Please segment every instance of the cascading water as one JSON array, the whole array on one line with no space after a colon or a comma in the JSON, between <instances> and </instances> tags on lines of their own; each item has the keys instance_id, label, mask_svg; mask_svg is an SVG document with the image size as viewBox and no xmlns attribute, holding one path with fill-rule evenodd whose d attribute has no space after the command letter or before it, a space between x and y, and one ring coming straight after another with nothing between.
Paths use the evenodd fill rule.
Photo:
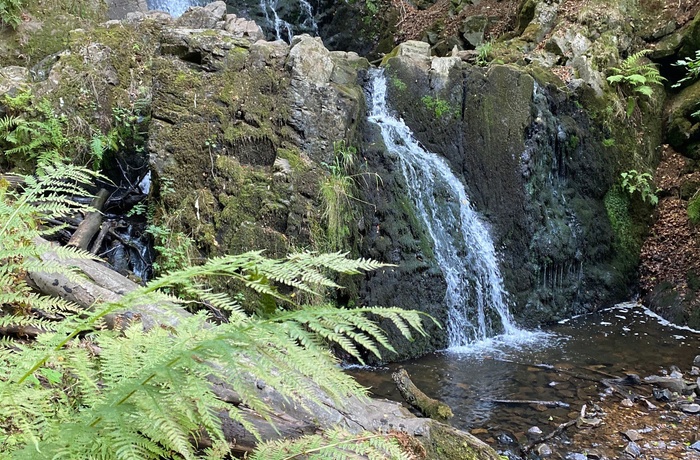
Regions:
<instances>
[{"instance_id":1,"label":"cascading water","mask_svg":"<svg viewBox=\"0 0 700 460\"><path fill-rule=\"evenodd\" d=\"M386 78L381 70L372 70L371 75L371 107L369 121L380 127L384 142L388 150L398 155L402 171L417 212L434 242L434 252L447 284L445 299L448 309L448 342L450 348L462 347L472 342L485 339L501 332L507 335L519 332L508 310L506 295L498 266L495 250L486 227L477 214L472 208L463 185L453 173L445 160L437 155L427 151L417 142L410 129L402 120L391 114L388 107Z\"/></svg>"},{"instance_id":2,"label":"cascading water","mask_svg":"<svg viewBox=\"0 0 700 460\"><path fill-rule=\"evenodd\" d=\"M315 19L312 6L307 0L299 0L299 6L300 12L297 24L292 24L279 17L278 10L278 0L260 0L260 7L264 14L266 22L273 28L276 40L284 40L290 43L294 37L294 26L299 26L315 35L318 35L318 25Z\"/></svg>"},{"instance_id":3,"label":"cascading water","mask_svg":"<svg viewBox=\"0 0 700 460\"><path fill-rule=\"evenodd\" d=\"M266 21L273 26L275 33L275 38L278 40L286 38L288 42L291 42L293 35L293 29L291 24L283 20L279 17L276 9L278 0L260 0L260 7L265 15Z\"/></svg>"},{"instance_id":4,"label":"cascading water","mask_svg":"<svg viewBox=\"0 0 700 460\"><path fill-rule=\"evenodd\" d=\"M149 9L154 10L159 10L167 12L175 17L182 15L187 9L193 6L203 6L214 0L148 0L147 4Z\"/></svg>"}]
</instances>

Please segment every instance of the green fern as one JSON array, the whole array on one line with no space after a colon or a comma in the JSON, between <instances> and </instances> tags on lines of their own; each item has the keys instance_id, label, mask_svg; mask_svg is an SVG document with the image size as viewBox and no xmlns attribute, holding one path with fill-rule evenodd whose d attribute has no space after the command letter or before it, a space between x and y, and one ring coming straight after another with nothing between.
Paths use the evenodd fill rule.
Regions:
<instances>
[{"instance_id":1,"label":"green fern","mask_svg":"<svg viewBox=\"0 0 700 460\"><path fill-rule=\"evenodd\" d=\"M33 309L41 309L49 312L72 311L72 306L61 300L32 294L25 280L25 273L32 271L40 271L51 273L66 270L57 264L40 260L40 256L49 249L45 243L36 243L38 237L55 232L57 228L49 229L41 226L42 222L62 216L88 211L89 207L81 204L67 197L88 195L83 186L94 180L95 174L86 169L60 164L45 164L37 171L37 175L23 177L22 192L9 189L9 183L0 184L0 287L0 306L11 306L17 311L26 314ZM91 255L72 247L51 248L59 258L91 258ZM35 323L35 327L44 327L42 323Z\"/></svg>"},{"instance_id":2,"label":"green fern","mask_svg":"<svg viewBox=\"0 0 700 460\"><path fill-rule=\"evenodd\" d=\"M611 67L610 70L614 73L606 79L612 85L616 85L621 88L622 96L627 99L627 106L625 112L628 118L631 116L637 106L637 100L634 93L643 95L653 101L654 91L653 86L663 85L665 78L661 76L656 66L650 62L644 62L644 58L651 50L645 49L631 55L623 61L620 67Z\"/></svg>"},{"instance_id":3,"label":"green fern","mask_svg":"<svg viewBox=\"0 0 700 460\"><path fill-rule=\"evenodd\" d=\"M319 435L308 436L295 440L285 440L269 442L259 448L250 459L255 460L291 460L295 459L316 460L351 460L365 456L369 458L389 458L399 460L407 460L411 458L399 448L396 443L392 442L390 436L368 433L354 435L340 429L334 429Z\"/></svg>"},{"instance_id":4,"label":"green fern","mask_svg":"<svg viewBox=\"0 0 700 460\"><path fill-rule=\"evenodd\" d=\"M13 28L16 28L21 22L21 10L23 6L23 0L0 0L0 20L5 24L9 25Z\"/></svg>"},{"instance_id":5,"label":"green fern","mask_svg":"<svg viewBox=\"0 0 700 460\"><path fill-rule=\"evenodd\" d=\"M18 157L23 160L28 160L38 163L55 163L63 160L64 156L63 151L71 141L64 133L67 118L56 114L48 100L44 99L37 104L37 119L29 119L13 116L7 116L0 121L0 139L6 143L4 154L9 157Z\"/></svg>"},{"instance_id":6,"label":"green fern","mask_svg":"<svg viewBox=\"0 0 700 460\"><path fill-rule=\"evenodd\" d=\"M222 411L257 437L257 431L248 418L251 409L271 421L272 409L252 382L262 381L293 404L321 407L328 397L340 404L350 396L364 397L366 391L340 369L328 345L334 345L361 360L363 348L379 357L379 346L393 350L385 333L367 315L389 320L409 339L412 333L424 334L421 314L392 308L339 309L330 305L302 308L275 289L272 283L285 284L310 293L318 287L337 285L323 274L328 270L353 274L383 266L375 261L345 259L343 254L295 254L284 260L267 260L259 251L213 259L200 266L174 271L122 297L118 303L96 305L93 312L80 312L66 301L51 308L62 309L64 320L45 325L34 343L4 342L0 350L0 366L7 371L0 378L0 428L3 434L0 459L50 459L59 458L132 459L197 458L197 442L205 432L214 445L208 452L208 458L223 458L229 453L218 412ZM64 197L81 193L80 185L93 177L88 170L56 165L47 167L36 177L26 177L22 194L0 186L0 252L3 262L3 286L16 286L0 292L0 304L48 302L18 282L23 271L44 267L37 257L44 248L33 247L32 238L43 233L41 220L77 210L81 206ZM333 432L287 444L262 446L257 458L269 458L266 453L278 449L291 459L303 454L310 458L350 458L356 454L366 454L373 458L404 458L392 441L377 435L352 436L342 432ZM146 332L138 322L122 332L102 329L104 316L141 304L184 305L193 302L209 303L228 313L228 321L214 326L203 312L182 320L176 328L154 328ZM265 317L247 314L236 299L207 289L210 277L232 277L257 292L268 295L293 308L278 308ZM241 406L225 406L212 391L210 378L226 382L242 401ZM0 317L0 324L24 324L21 316ZM167 294L174 286L187 293L187 301ZM85 255L75 250L53 249L71 257ZM59 266L49 266L48 270L60 270Z\"/></svg>"}]
</instances>

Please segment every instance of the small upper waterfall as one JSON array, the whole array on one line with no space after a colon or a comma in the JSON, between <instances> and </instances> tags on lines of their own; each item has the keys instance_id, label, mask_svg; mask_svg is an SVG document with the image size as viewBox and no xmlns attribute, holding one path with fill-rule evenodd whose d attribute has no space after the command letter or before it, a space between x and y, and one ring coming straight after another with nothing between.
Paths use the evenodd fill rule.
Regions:
<instances>
[{"instance_id":1,"label":"small upper waterfall","mask_svg":"<svg viewBox=\"0 0 700 460\"><path fill-rule=\"evenodd\" d=\"M278 14L276 9L277 7L277 0L260 0L260 7L265 15L266 21L273 26L275 33L275 38L278 40L282 39L291 42L293 35L293 25L281 19Z\"/></svg>"},{"instance_id":2,"label":"small upper waterfall","mask_svg":"<svg viewBox=\"0 0 700 460\"><path fill-rule=\"evenodd\" d=\"M318 25L315 19L312 6L308 0L299 0L299 10L298 17L294 24L288 22L281 18L278 12L279 0L260 0L260 8L264 14L266 22L271 26L275 34L275 39L280 40L284 40L290 43L294 37L294 26L301 26L314 35L318 35Z\"/></svg>"},{"instance_id":3,"label":"small upper waterfall","mask_svg":"<svg viewBox=\"0 0 700 460\"><path fill-rule=\"evenodd\" d=\"M175 17L182 15L189 7L196 6L203 6L214 0L147 0L148 9L165 11Z\"/></svg>"},{"instance_id":4,"label":"small upper waterfall","mask_svg":"<svg viewBox=\"0 0 700 460\"><path fill-rule=\"evenodd\" d=\"M398 155L402 171L418 215L424 224L434 243L434 253L444 275L447 286L445 300L448 307L448 322L447 329L450 348L458 347L502 333L511 334L518 331L508 310L506 297L494 247L486 226L472 208L463 184L455 175L442 157L427 151L419 144L406 124L391 113L388 107L386 78L381 70L372 70L371 75L371 105L369 121L380 127L384 142L388 150Z\"/></svg>"}]
</instances>

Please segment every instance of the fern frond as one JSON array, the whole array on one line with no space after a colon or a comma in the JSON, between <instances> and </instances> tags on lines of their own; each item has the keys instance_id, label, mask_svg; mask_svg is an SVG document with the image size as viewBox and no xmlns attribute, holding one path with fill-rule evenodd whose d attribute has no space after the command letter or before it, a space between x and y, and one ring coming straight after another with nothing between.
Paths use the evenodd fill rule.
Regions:
<instances>
[{"instance_id":1,"label":"fern frond","mask_svg":"<svg viewBox=\"0 0 700 460\"><path fill-rule=\"evenodd\" d=\"M309 460L352 460L363 456L378 460L406 460L410 458L389 435L367 433L351 434L341 429L328 430L321 435L312 435L293 440L281 440L268 442L258 447L250 460L290 460L303 458Z\"/></svg>"}]
</instances>

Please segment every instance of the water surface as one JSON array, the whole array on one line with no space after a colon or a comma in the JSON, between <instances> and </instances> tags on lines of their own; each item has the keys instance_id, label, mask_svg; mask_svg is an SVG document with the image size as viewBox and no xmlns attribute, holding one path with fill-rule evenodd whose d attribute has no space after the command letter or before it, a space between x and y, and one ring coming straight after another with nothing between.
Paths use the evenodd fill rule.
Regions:
<instances>
[{"instance_id":1,"label":"water surface","mask_svg":"<svg viewBox=\"0 0 700 460\"><path fill-rule=\"evenodd\" d=\"M670 325L643 308L632 304L626 304L607 310L575 318L520 340L495 340L460 349L432 354L419 359L375 369L349 369L362 384L369 386L375 396L402 401L391 379L391 373L400 367L405 367L414 381L424 392L449 404L456 415L451 424L462 429L486 428L491 436L497 436L499 432L515 434L518 438L529 428L536 425L546 432L552 427L576 417L582 405L599 399L605 388L597 382L610 376L624 377L628 372L644 376L666 372L674 365L686 373L690 370L694 356L700 354L700 333ZM526 404L510 405L491 402L492 400L536 400L559 401L569 404L569 408L545 408ZM544 363L569 371L563 373L534 366ZM570 374L585 376L589 381Z\"/></svg>"}]
</instances>

